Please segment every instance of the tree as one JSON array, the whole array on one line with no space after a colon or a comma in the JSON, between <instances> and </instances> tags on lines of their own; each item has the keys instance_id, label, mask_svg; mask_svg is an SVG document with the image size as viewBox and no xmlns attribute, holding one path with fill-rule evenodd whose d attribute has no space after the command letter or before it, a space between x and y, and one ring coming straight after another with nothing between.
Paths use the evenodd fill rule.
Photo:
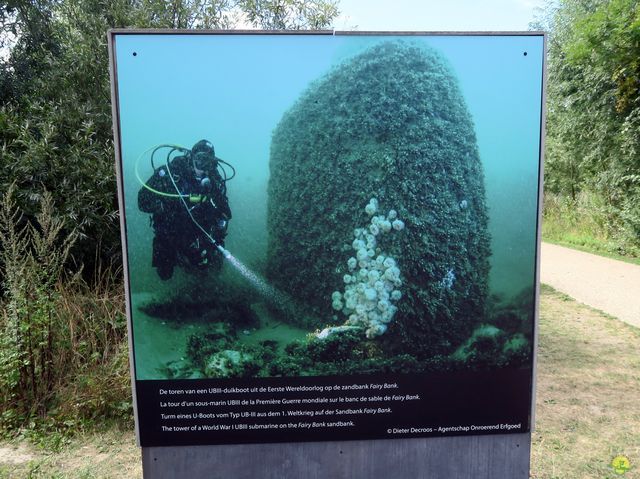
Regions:
<instances>
[{"instance_id":1,"label":"tree","mask_svg":"<svg viewBox=\"0 0 640 479\"><path fill-rule=\"evenodd\" d=\"M622 237L640 247L640 209L636 207L640 201L640 3L636 0L561 0L556 7L548 6L544 23L550 31L549 54L546 186L548 191L567 195L574 199L579 191L585 191L598 196L604 205L602 213L606 218L612 235Z\"/></svg>"},{"instance_id":2,"label":"tree","mask_svg":"<svg viewBox=\"0 0 640 479\"><path fill-rule=\"evenodd\" d=\"M111 124L111 114L106 31L113 27L194 28L232 28L239 25L268 29L277 28L298 29L327 27L337 14L337 0L19 0L10 0L0 7L0 46L10 53L0 60L0 190L5 190L16 181L16 202L33 219L44 190L52 192L55 205L66 225L75 229L80 236L72 252L73 257L91 268L96 257L95 244L101 245L100 256L108 261L119 258L119 231Z\"/></svg>"}]
</instances>

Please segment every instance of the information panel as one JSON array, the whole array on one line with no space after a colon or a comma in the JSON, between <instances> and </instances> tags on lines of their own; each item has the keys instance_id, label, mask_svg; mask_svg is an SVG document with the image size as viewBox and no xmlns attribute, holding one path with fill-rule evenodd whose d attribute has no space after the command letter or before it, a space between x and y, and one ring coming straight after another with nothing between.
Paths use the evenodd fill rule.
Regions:
<instances>
[{"instance_id":1,"label":"information panel","mask_svg":"<svg viewBox=\"0 0 640 479\"><path fill-rule=\"evenodd\" d=\"M141 446L154 446L397 438L530 432L534 369L544 50L543 34L437 34L112 31L110 37L117 162L127 280L128 313L138 435Z\"/></svg>"}]
</instances>

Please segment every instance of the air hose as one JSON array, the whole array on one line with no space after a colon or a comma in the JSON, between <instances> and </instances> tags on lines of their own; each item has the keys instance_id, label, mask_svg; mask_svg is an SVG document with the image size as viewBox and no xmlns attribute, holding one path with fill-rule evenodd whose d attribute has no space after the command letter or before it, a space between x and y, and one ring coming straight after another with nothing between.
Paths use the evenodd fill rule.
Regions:
<instances>
[{"instance_id":1,"label":"air hose","mask_svg":"<svg viewBox=\"0 0 640 479\"><path fill-rule=\"evenodd\" d=\"M191 195L182 193L179 188L171 172L170 165L170 160L171 154L175 151L180 151L188 154L191 150L178 145L168 144L162 144L148 149L141 153L135 163L135 174L138 181L142 186L155 194L166 197L175 198L179 198L191 220L213 245L227 258L231 254L216 242L216 241L202 226L193 216L185 198L191 198ZM149 186L141 177L139 171L139 165L140 161L147 153L151 151L151 167L156 170L153 160L154 155L158 150L163 148L170 148L165 161L166 170L173 185L176 193L170 193L159 191ZM228 177L225 168L220 168L224 174L223 182L225 183L225 191L226 189L226 181L230 180L235 177L236 173L235 168L231 165L223 160L216 158L217 161L230 167L232 171L232 175Z\"/></svg>"},{"instance_id":2,"label":"air hose","mask_svg":"<svg viewBox=\"0 0 640 479\"><path fill-rule=\"evenodd\" d=\"M157 150L164 148L171 148L167 156L166 163L167 169L169 172L169 158L172 152L176 150L186 152L190 152L189 149L177 145L165 144L151 147L140 154L135 163L135 174L138 181L143 187L155 194L162 196L174 198L182 198L183 196L176 187L177 194L162 192L151 187L144 181L142 179L139 172L139 165L140 161L148 152L152 151L151 156L151 164L154 171L156 169L153 161L153 157Z\"/></svg>"}]
</instances>

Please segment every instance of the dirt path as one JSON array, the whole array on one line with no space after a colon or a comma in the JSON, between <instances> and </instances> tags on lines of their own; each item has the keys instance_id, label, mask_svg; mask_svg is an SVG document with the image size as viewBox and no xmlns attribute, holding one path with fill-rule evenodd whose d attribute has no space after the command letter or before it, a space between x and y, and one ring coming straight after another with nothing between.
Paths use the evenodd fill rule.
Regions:
<instances>
[{"instance_id":1,"label":"dirt path","mask_svg":"<svg viewBox=\"0 0 640 479\"><path fill-rule=\"evenodd\" d=\"M547 243L542 243L540 277L541 282L547 284L581 302L618 318L640 329L640 266L619 261Z\"/></svg>"},{"instance_id":2,"label":"dirt path","mask_svg":"<svg viewBox=\"0 0 640 479\"><path fill-rule=\"evenodd\" d=\"M142 468L139 448L135 445L135 436L132 430L125 431L112 429L107 431L81 434L75 437L58 452L43 450L23 439L10 442L0 441L0 479L78 478L91 479L114 479L118 478L137 479L142 478Z\"/></svg>"}]
</instances>

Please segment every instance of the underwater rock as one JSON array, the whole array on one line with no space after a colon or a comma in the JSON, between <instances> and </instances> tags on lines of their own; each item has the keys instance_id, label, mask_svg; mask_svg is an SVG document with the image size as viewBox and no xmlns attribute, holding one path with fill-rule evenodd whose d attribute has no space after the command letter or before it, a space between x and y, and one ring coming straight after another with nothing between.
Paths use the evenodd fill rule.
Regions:
<instances>
[{"instance_id":1,"label":"underwater rock","mask_svg":"<svg viewBox=\"0 0 640 479\"><path fill-rule=\"evenodd\" d=\"M163 298L159 301L149 301L139 306L141 311L150 316L171 321L182 321L186 318L196 318L201 316L211 310L218 307L218 301L214 300L199 302L195 302L181 296L173 296L175 297Z\"/></svg>"},{"instance_id":2,"label":"underwater rock","mask_svg":"<svg viewBox=\"0 0 640 479\"><path fill-rule=\"evenodd\" d=\"M199 322L210 324L223 322L232 325L236 329L256 328L260 323L258 315L252 310L246 299L241 296L219 297L209 301L195 302L191 299L177 295L161 301L151 301L138 307L141 311L150 316L165 320L170 323Z\"/></svg>"},{"instance_id":3,"label":"underwater rock","mask_svg":"<svg viewBox=\"0 0 640 479\"><path fill-rule=\"evenodd\" d=\"M190 361L185 358L181 358L180 360L175 360L167 362L162 369L162 371L167 379L198 379L202 377L200 371L194 368Z\"/></svg>"},{"instance_id":4,"label":"underwater rock","mask_svg":"<svg viewBox=\"0 0 640 479\"><path fill-rule=\"evenodd\" d=\"M513 297L506 297L503 295L491 295L487 302L487 309L490 322L507 333L510 334L522 333L528 341L532 341L533 335L533 324L535 308L535 292L534 287L530 286L525 288Z\"/></svg>"},{"instance_id":5,"label":"underwater rock","mask_svg":"<svg viewBox=\"0 0 640 479\"><path fill-rule=\"evenodd\" d=\"M470 369L490 369L509 365L519 367L529 362L531 353L531 344L523 334L519 333L511 336L501 329L489 324L482 324L473 333L449 358L454 361L463 364Z\"/></svg>"},{"instance_id":6,"label":"underwater rock","mask_svg":"<svg viewBox=\"0 0 640 479\"><path fill-rule=\"evenodd\" d=\"M468 340L457 349L451 356L455 361L467 361L480 355L485 355L489 360L494 360L500 356L500 352L504 341L504 332L492 325L483 324L476 329Z\"/></svg>"},{"instance_id":7,"label":"underwater rock","mask_svg":"<svg viewBox=\"0 0 640 479\"><path fill-rule=\"evenodd\" d=\"M343 300L332 301L332 293L347 284L364 281L355 274L360 263L379 256L370 239L375 238L379 249L396 260L402 272L402 299L387 332L378 339L398 353L408 353L422 358L451 353L484 321L490 256L483 174L472 121L454 73L444 58L434 50L409 40L384 41L339 65L309 87L281 119L274 132L271 146L268 212L269 237L267 275L271 281L309 307L318 322L301 324L309 328L324 328ZM354 258L348 257L355 227L375 219L375 227L364 231ZM392 228L403 234L379 234ZM375 215L389 210L383 222Z\"/></svg>"},{"instance_id":8,"label":"underwater rock","mask_svg":"<svg viewBox=\"0 0 640 479\"><path fill-rule=\"evenodd\" d=\"M209 357L206 363L204 370L205 376L209 378L224 377L238 377L244 375L244 365L251 362L253 358L251 356L236 350L223 350Z\"/></svg>"},{"instance_id":9,"label":"underwater rock","mask_svg":"<svg viewBox=\"0 0 640 479\"><path fill-rule=\"evenodd\" d=\"M528 353L528 349L530 348L530 343L523 334L518 333L505 342L503 349L503 353L508 355L512 355L522 353Z\"/></svg>"},{"instance_id":10,"label":"underwater rock","mask_svg":"<svg viewBox=\"0 0 640 479\"><path fill-rule=\"evenodd\" d=\"M235 336L230 325L226 324L220 324L216 331L203 334L192 334L188 339L186 348L187 356L196 369L204 371L207 362L209 357L219 351L229 349L235 340Z\"/></svg>"}]
</instances>

